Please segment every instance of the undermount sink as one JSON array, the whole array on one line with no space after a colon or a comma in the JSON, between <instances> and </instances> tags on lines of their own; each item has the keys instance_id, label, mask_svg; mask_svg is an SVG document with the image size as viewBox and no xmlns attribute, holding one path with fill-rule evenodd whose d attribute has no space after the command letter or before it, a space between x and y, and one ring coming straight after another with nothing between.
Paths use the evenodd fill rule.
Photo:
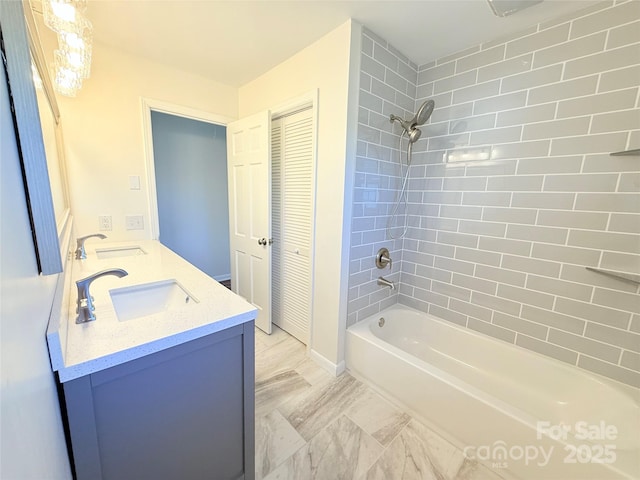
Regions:
<instances>
[{"instance_id":1,"label":"undermount sink","mask_svg":"<svg viewBox=\"0 0 640 480\"><path fill-rule=\"evenodd\" d=\"M99 259L106 259L124 257L133 256L146 255L146 253L141 247L137 246L126 246L124 247L120 247L100 249L96 249L96 254Z\"/></svg>"},{"instance_id":2,"label":"undermount sink","mask_svg":"<svg viewBox=\"0 0 640 480\"><path fill-rule=\"evenodd\" d=\"M192 295L176 280L172 279L110 290L109 292L119 321L125 321L159 313L172 309L183 308L200 302Z\"/></svg>"}]
</instances>

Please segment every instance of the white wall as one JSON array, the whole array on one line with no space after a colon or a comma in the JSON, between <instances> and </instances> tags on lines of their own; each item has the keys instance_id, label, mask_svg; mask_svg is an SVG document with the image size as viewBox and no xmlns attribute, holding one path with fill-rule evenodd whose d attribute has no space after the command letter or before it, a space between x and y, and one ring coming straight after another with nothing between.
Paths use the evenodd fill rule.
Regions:
<instances>
[{"instance_id":1,"label":"white wall","mask_svg":"<svg viewBox=\"0 0 640 480\"><path fill-rule=\"evenodd\" d=\"M237 88L221 84L208 79L159 64L95 43L90 78L84 82L83 87L76 98L59 98L67 155L68 174L70 183L72 209L78 234L98 232L98 215L112 215L113 232L105 232L112 241L151 238L148 195L145 179L145 160L141 98L143 97L232 118L237 118L238 100ZM144 214L145 229L140 231L125 231L125 217L129 214ZM40 30L44 50L49 59L55 46L55 40L43 26ZM129 190L129 175L139 175L142 181L141 190Z\"/></svg>"},{"instance_id":2,"label":"white wall","mask_svg":"<svg viewBox=\"0 0 640 480\"><path fill-rule=\"evenodd\" d=\"M341 289L347 286L342 281L347 265L342 260L343 250L348 247L348 229L343 229L345 171L347 163L349 69L352 28L360 28L348 21L313 44L258 78L239 89L239 114L241 118L263 110L270 109L316 89L319 90L317 150L317 174L315 244L313 290L313 315L311 335L311 348L335 366L342 361L342 334L346 316L341 314Z\"/></svg>"},{"instance_id":3,"label":"white wall","mask_svg":"<svg viewBox=\"0 0 640 480\"><path fill-rule=\"evenodd\" d=\"M50 365L45 335L58 275L39 276L36 262L19 159L9 105L4 69L0 69L0 139L0 158L0 229L2 236L0 247L0 350L1 357L0 420L0 478L10 480L71 479L54 378Z\"/></svg>"}]
</instances>

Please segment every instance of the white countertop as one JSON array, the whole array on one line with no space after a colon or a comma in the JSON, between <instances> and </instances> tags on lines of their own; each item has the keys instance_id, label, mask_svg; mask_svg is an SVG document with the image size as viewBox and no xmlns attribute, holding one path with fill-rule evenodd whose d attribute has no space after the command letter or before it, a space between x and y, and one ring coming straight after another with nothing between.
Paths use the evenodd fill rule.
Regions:
<instances>
[{"instance_id":1,"label":"white countertop","mask_svg":"<svg viewBox=\"0 0 640 480\"><path fill-rule=\"evenodd\" d=\"M110 243L91 238L86 244L87 260L68 260L63 294L59 324L49 329L47 337L53 369L59 373L60 381L65 382L92 373L255 319L257 309L241 297L235 294L156 241L137 241ZM109 290L163 280L175 280L199 301L181 307L154 314L125 321L118 321ZM76 325L77 281L100 271L113 268L121 268L129 273L124 277L107 276L96 279L90 286L90 292L94 300L96 321ZM122 247L139 246L147 255L100 259L96 256L96 250Z\"/></svg>"}]
</instances>

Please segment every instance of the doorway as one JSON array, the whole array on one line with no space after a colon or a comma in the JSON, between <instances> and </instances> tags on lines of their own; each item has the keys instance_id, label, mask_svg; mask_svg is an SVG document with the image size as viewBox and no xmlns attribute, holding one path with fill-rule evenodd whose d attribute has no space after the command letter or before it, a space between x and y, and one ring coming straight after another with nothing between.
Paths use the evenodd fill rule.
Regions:
<instances>
[{"instance_id":1,"label":"doorway","mask_svg":"<svg viewBox=\"0 0 640 480\"><path fill-rule=\"evenodd\" d=\"M161 243L216 280L222 282L230 280L228 213L228 198L226 177L226 126L159 111L151 109L150 120L153 154L155 194L157 205L157 237Z\"/></svg>"}]
</instances>

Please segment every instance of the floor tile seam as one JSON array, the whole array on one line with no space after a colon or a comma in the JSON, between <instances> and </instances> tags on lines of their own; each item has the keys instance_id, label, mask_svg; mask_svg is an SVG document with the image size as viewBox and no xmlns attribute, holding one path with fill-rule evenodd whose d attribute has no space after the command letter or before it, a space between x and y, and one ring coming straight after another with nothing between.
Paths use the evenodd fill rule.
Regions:
<instances>
[{"instance_id":1,"label":"floor tile seam","mask_svg":"<svg viewBox=\"0 0 640 480\"><path fill-rule=\"evenodd\" d=\"M389 447L393 442L393 440L386 446L377 440L374 436L370 434L359 424L346 413L343 414L352 421L356 425L366 434L373 439L376 443L382 447L379 453L376 457L374 461L369 466L364 473L358 480L368 478L368 475L371 470L378 462L386 452Z\"/></svg>"},{"instance_id":2,"label":"floor tile seam","mask_svg":"<svg viewBox=\"0 0 640 480\"><path fill-rule=\"evenodd\" d=\"M265 415L261 415L261 418L265 416L270 415L274 412L277 411L283 419L300 437L304 443L297 449L288 456L281 461L272 468L265 474L261 477L264 478L270 474L277 469L288 460L295 455L298 451L307 446L309 442L304 439L300 434L291 424L288 420L276 406L272 411Z\"/></svg>"},{"instance_id":3,"label":"floor tile seam","mask_svg":"<svg viewBox=\"0 0 640 480\"><path fill-rule=\"evenodd\" d=\"M462 452L462 449L459 448L446 439L435 430L415 416L409 411L406 408L399 399L387 393L381 394L382 391L367 382L361 382L368 388L370 388L373 393L380 396L384 400L394 407L397 411L408 416L408 420L404 425L389 442L389 446L408 428L410 424L414 422L418 424L440 438L453 445L458 451ZM359 378L353 377L359 380Z\"/></svg>"},{"instance_id":4,"label":"floor tile seam","mask_svg":"<svg viewBox=\"0 0 640 480\"><path fill-rule=\"evenodd\" d=\"M275 348L280 346L281 344L286 343L293 343L288 341L290 340L284 336L282 339L278 340L271 344L268 343L263 340L258 340L261 342L269 349ZM298 343L297 340L296 343Z\"/></svg>"},{"instance_id":5,"label":"floor tile seam","mask_svg":"<svg viewBox=\"0 0 640 480\"><path fill-rule=\"evenodd\" d=\"M289 402L293 403L294 408L298 404L293 402L293 400L287 400L287 396L282 397L278 396L274 396L268 399L269 403L271 403L272 408L271 412L276 409L277 409L280 414L286 419L289 424L292 423L288 420L289 415L286 415L283 409Z\"/></svg>"},{"instance_id":6,"label":"floor tile seam","mask_svg":"<svg viewBox=\"0 0 640 480\"><path fill-rule=\"evenodd\" d=\"M373 467L383 454L385 451L385 447L378 442L374 437L367 432L345 412L341 412L339 415L326 425L311 438L307 443L308 445L319 435L336 423L343 417L347 419L352 423L359 429L361 433L367 436L377 444L381 447L379 453L367 468L364 475ZM364 477L358 477L361 478L366 478ZM321 480L326 480L324 479L318 479Z\"/></svg>"},{"instance_id":7,"label":"floor tile seam","mask_svg":"<svg viewBox=\"0 0 640 480\"><path fill-rule=\"evenodd\" d=\"M271 347L268 347L260 352L262 354L269 352L271 352L271 355L274 356L281 354L285 350L284 348L278 351L278 344ZM293 355L300 354L301 359L295 364L295 369L308 358L306 353L300 352L295 352L288 352ZM273 361L270 358L269 361ZM287 356L291 357L292 355Z\"/></svg>"},{"instance_id":8,"label":"floor tile seam","mask_svg":"<svg viewBox=\"0 0 640 480\"><path fill-rule=\"evenodd\" d=\"M387 447L384 445L378 440L370 433L366 431L364 427L354 419L346 412L342 414L345 416L356 425L366 434L370 437L378 444L382 447L383 451L386 450Z\"/></svg>"},{"instance_id":9,"label":"floor tile seam","mask_svg":"<svg viewBox=\"0 0 640 480\"><path fill-rule=\"evenodd\" d=\"M389 444L390 445L400 436L402 432L404 432L407 427L414 419L411 415L406 412L402 410L399 410L401 413L406 415L410 418L409 419L395 435L390 439Z\"/></svg>"},{"instance_id":10,"label":"floor tile seam","mask_svg":"<svg viewBox=\"0 0 640 480\"><path fill-rule=\"evenodd\" d=\"M268 334L257 328L255 330L255 338L257 338L262 341L266 340L268 341L272 341L275 337L273 333L272 334ZM277 336L281 336L283 340L288 338L280 333L276 333L275 335Z\"/></svg>"},{"instance_id":11,"label":"floor tile seam","mask_svg":"<svg viewBox=\"0 0 640 480\"><path fill-rule=\"evenodd\" d=\"M309 391L304 393L297 402L293 405L292 413L301 409L300 406L313 406L314 414L326 407L330 403L336 392L328 392L333 385L330 383L326 385L316 387L312 385L309 389ZM315 395L314 401L310 401Z\"/></svg>"},{"instance_id":12,"label":"floor tile seam","mask_svg":"<svg viewBox=\"0 0 640 480\"><path fill-rule=\"evenodd\" d=\"M305 442L305 443L292 453L286 458L266 474L265 477L267 476L278 468L283 464L293 457L300 451L305 448L309 447L312 440L318 435L327 429L336 422L337 422L340 416L334 419L326 425L308 440L306 440L298 430L293 427L286 417L278 410L279 412L287 422Z\"/></svg>"},{"instance_id":13,"label":"floor tile seam","mask_svg":"<svg viewBox=\"0 0 640 480\"><path fill-rule=\"evenodd\" d=\"M295 370L305 361L301 361L301 362L291 365L284 367L283 366L284 370L280 370L277 368L274 370L271 369L267 372L263 371L267 369L259 368L260 372L256 376L260 376L262 381L265 379L261 377L266 377L266 375L270 375L271 377L277 375L285 373L291 371L295 372L297 374L311 385L313 385L305 379L305 377Z\"/></svg>"},{"instance_id":14,"label":"floor tile seam","mask_svg":"<svg viewBox=\"0 0 640 480\"><path fill-rule=\"evenodd\" d=\"M280 405L275 408L278 412L291 427L307 444L316 436L314 435L311 439L307 440L302 434L291 422L288 417L288 415L285 415L281 409L281 407L284 405ZM326 426L325 427L319 431L322 431Z\"/></svg>"},{"instance_id":15,"label":"floor tile seam","mask_svg":"<svg viewBox=\"0 0 640 480\"><path fill-rule=\"evenodd\" d=\"M306 356L303 362L295 367L294 371L308 382L313 387L320 386L315 383L312 383L305 375L297 370L302 367L305 362L309 361L315 364L315 363L310 357ZM327 385L337 377L334 377L323 370L320 371L327 374L327 378L322 381L323 385Z\"/></svg>"},{"instance_id":16,"label":"floor tile seam","mask_svg":"<svg viewBox=\"0 0 640 480\"><path fill-rule=\"evenodd\" d=\"M382 400L388 403L392 407L399 413L408 417L408 419L406 422L390 440L388 443L390 445L407 427L412 421L416 420L413 416L397 403L391 401L387 398L374 389L369 385L363 382L361 382L372 394L378 396ZM364 430L364 428L357 422L349 417L353 421ZM383 444L376 439L381 445ZM373 434L369 434L374 438ZM355 376L354 378L359 381Z\"/></svg>"},{"instance_id":17,"label":"floor tile seam","mask_svg":"<svg viewBox=\"0 0 640 480\"><path fill-rule=\"evenodd\" d=\"M310 383L305 379L301 375L301 377L308 385L305 391L298 392L293 399L285 399L281 402L279 406L284 406L285 404L289 404L291 408L291 414L295 412L300 409L300 407L308 403L309 404L315 404L319 402L311 402L309 401L312 396L323 390L327 386L316 386ZM283 411L279 410L281 414L286 418L290 415L285 415ZM313 411L317 411L317 409Z\"/></svg>"},{"instance_id":18,"label":"floor tile seam","mask_svg":"<svg viewBox=\"0 0 640 480\"><path fill-rule=\"evenodd\" d=\"M289 353L287 360L294 355L299 353L297 352L286 352L286 348L279 349L277 344L276 346L267 348L260 352L261 355L267 355L273 357L275 357L284 353ZM305 356L300 352L302 359L300 362L304 361ZM267 357L267 362L271 361L272 363L273 359Z\"/></svg>"},{"instance_id":19,"label":"floor tile seam","mask_svg":"<svg viewBox=\"0 0 640 480\"><path fill-rule=\"evenodd\" d=\"M285 463L293 457L302 449L308 446L308 442L306 442L279 463L262 477L262 478L266 478L268 476L283 465Z\"/></svg>"}]
</instances>

